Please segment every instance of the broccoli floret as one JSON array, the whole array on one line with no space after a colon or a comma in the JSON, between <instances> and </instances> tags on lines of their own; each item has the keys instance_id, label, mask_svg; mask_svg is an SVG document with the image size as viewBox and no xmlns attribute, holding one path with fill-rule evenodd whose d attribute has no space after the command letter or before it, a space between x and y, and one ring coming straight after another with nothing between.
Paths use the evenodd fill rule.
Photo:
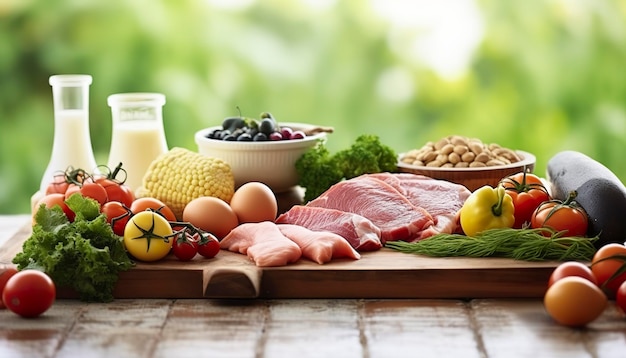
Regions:
<instances>
[{"instance_id":1,"label":"broccoli floret","mask_svg":"<svg viewBox=\"0 0 626 358\"><path fill-rule=\"evenodd\" d=\"M322 141L318 143L315 147L304 153L296 163L296 169L299 176L299 185L305 188L304 202L307 202L319 196L334 184L346 179L350 179L365 174L396 171L397 165L397 154L389 147L382 144L376 135L360 135L350 148L339 151L332 156Z\"/></svg>"},{"instance_id":2,"label":"broccoli floret","mask_svg":"<svg viewBox=\"0 0 626 358\"><path fill-rule=\"evenodd\" d=\"M305 189L304 202L307 202L319 196L331 186L336 183L342 180L343 174L333 161L329 151L321 141L317 145L306 152L296 161L295 167L299 177L299 185Z\"/></svg>"},{"instance_id":3,"label":"broccoli floret","mask_svg":"<svg viewBox=\"0 0 626 358\"><path fill-rule=\"evenodd\" d=\"M382 144L377 136L373 135L360 135L350 148L338 152L334 155L333 159L341 170L345 179L350 179L358 176L364 174L395 171L397 167L397 157L395 152L389 147Z\"/></svg>"}]
</instances>

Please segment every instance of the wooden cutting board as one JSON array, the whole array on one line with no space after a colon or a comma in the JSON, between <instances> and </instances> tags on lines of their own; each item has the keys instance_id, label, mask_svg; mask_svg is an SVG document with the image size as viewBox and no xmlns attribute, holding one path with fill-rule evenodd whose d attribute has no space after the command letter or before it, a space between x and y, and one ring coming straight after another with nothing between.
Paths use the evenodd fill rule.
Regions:
<instances>
[{"instance_id":1,"label":"wooden cutting board","mask_svg":"<svg viewBox=\"0 0 626 358\"><path fill-rule=\"evenodd\" d=\"M496 258L434 258L402 253L387 249L374 252L364 253L360 260L338 260L322 265L303 259L294 264L282 267L262 268L256 266L243 255L222 250L213 260L199 257L189 262L182 262L173 257L154 263L139 263L129 271L121 273L113 295L117 298L356 298L450 298L543 297L549 276L559 262L530 262ZM23 241L28 238L31 232L30 226L26 225L0 247L0 270L10 264L12 259L21 249ZM60 298L74 298L73 293L60 290L58 294Z\"/></svg>"}]
</instances>

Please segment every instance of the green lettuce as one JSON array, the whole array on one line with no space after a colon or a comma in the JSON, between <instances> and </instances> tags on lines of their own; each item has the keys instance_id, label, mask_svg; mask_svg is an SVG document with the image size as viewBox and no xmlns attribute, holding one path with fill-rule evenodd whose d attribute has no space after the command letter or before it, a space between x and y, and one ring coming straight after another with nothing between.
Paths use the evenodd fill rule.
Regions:
<instances>
[{"instance_id":1,"label":"green lettuce","mask_svg":"<svg viewBox=\"0 0 626 358\"><path fill-rule=\"evenodd\" d=\"M133 265L124 248L122 238L113 232L104 215L100 213L100 206L96 201L74 194L66 201L68 205L76 214L75 220L70 223L60 207L47 208L43 205L36 211L32 235L23 243L22 251L15 256L12 262L18 266L18 270L29 269L37 269L47 273L58 287L65 287L73 289L82 301L108 302L113 300L113 291L120 272L130 269Z\"/></svg>"}]
</instances>

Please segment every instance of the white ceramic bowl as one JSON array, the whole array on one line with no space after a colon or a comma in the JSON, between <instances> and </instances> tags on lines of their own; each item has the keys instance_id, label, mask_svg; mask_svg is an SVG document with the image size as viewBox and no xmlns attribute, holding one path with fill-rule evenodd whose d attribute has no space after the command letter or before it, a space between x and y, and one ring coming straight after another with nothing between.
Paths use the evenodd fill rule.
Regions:
<instances>
[{"instance_id":1,"label":"white ceramic bowl","mask_svg":"<svg viewBox=\"0 0 626 358\"><path fill-rule=\"evenodd\" d=\"M206 138L207 134L213 130L221 128L221 125L200 130L195 133L195 139L199 153L207 156L219 158L230 164L235 180L236 187L251 181L265 182L275 193L287 191L298 184L298 177L295 167L295 163L301 155L321 141L326 140L326 133L319 133L308 136L302 139L275 141L250 142L225 141ZM282 122L278 125L290 127L295 130L304 130L317 126L301 123Z\"/></svg>"},{"instance_id":2,"label":"white ceramic bowl","mask_svg":"<svg viewBox=\"0 0 626 358\"><path fill-rule=\"evenodd\" d=\"M521 172L526 168L532 172L534 169L536 158L533 154L522 151L515 151L520 156L521 160L517 162L505 165L484 167L460 168L450 168L436 167L416 166L404 163L399 160L398 165L399 171L409 173L424 175L437 179L442 179L466 186L469 190L473 191L485 185L497 186L501 179L509 175ZM399 154L400 159L404 154Z\"/></svg>"}]
</instances>

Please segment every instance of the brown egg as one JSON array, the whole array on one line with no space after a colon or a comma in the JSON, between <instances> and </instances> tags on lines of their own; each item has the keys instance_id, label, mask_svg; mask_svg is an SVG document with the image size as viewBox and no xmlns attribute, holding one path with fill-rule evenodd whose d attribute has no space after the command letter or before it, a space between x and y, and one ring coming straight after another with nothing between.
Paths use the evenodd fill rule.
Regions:
<instances>
[{"instance_id":1,"label":"brown egg","mask_svg":"<svg viewBox=\"0 0 626 358\"><path fill-rule=\"evenodd\" d=\"M206 196L194 199L186 205L183 211L183 221L188 222L201 229L211 233L221 240L225 236L233 229L238 226L239 222L235 213L225 201L215 197Z\"/></svg>"},{"instance_id":2,"label":"brown egg","mask_svg":"<svg viewBox=\"0 0 626 358\"><path fill-rule=\"evenodd\" d=\"M231 207L237 216L240 223L249 223L267 221L273 221L276 219L278 208L277 200L272 190L266 185L260 182L248 182L236 190L230 202Z\"/></svg>"}]
</instances>

